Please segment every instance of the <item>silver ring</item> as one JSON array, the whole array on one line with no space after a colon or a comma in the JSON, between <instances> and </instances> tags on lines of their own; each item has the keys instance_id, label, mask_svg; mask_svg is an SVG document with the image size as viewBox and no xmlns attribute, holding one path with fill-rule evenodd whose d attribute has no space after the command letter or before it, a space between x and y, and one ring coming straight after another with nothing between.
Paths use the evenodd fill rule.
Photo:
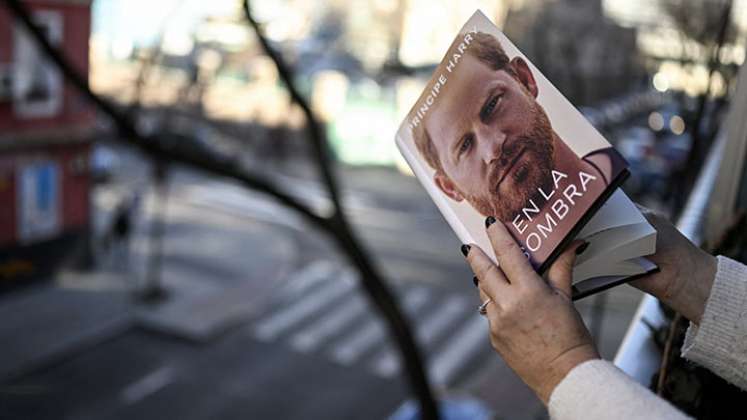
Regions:
<instances>
[{"instance_id":1,"label":"silver ring","mask_svg":"<svg viewBox=\"0 0 747 420\"><path fill-rule=\"evenodd\" d=\"M492 301L489 297L486 301L481 304L478 308L478 312L483 316L487 314L487 307Z\"/></svg>"}]
</instances>

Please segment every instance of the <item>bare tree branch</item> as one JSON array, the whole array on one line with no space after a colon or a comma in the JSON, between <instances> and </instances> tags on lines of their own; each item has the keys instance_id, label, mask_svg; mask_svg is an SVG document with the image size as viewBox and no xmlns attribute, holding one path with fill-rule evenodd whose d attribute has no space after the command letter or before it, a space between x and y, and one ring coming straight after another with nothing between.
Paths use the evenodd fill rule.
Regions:
<instances>
[{"instance_id":1,"label":"bare tree branch","mask_svg":"<svg viewBox=\"0 0 747 420\"><path fill-rule=\"evenodd\" d=\"M244 10L249 21L255 29L263 46L278 67L279 72L286 83L293 99L304 111L307 117L316 160L335 206L335 213L329 218L320 216L259 174L248 172L237 159L226 159L207 155L189 147L190 142L182 139L159 136L143 136L136 130L131 117L122 112L111 103L92 92L85 77L72 67L68 60L49 43L41 31L32 21L28 12L19 0L5 0L5 4L30 33L40 48L59 68L68 81L75 87L101 111L113 120L123 140L138 147L144 152L157 159L189 165L212 174L237 180L247 187L270 195L283 204L298 212L310 222L318 226L337 242L339 248L360 271L363 287L387 323L403 357L412 387L421 405L423 418L438 419L438 411L423 366L422 360L408 324L398 307L392 293L383 282L377 270L355 237L342 211L337 183L332 174L324 129L315 119L310 108L293 84L291 73L278 53L272 50L252 16L248 2L244 1Z\"/></svg>"},{"instance_id":2,"label":"bare tree branch","mask_svg":"<svg viewBox=\"0 0 747 420\"><path fill-rule=\"evenodd\" d=\"M297 88L292 78L292 72L279 53L271 47L260 26L251 13L250 5L248 0L243 0L243 6L244 14L257 35L260 43L265 52L274 63L281 79L284 83L290 94L292 101L300 107L305 115L315 156L322 178L328 189L336 210L340 209L339 188L328 164L331 158L329 153L324 126L316 119L310 107Z\"/></svg>"},{"instance_id":3,"label":"bare tree branch","mask_svg":"<svg viewBox=\"0 0 747 420\"><path fill-rule=\"evenodd\" d=\"M383 282L382 278L368 256L358 244L342 210L337 184L331 170L326 135L323 125L316 119L308 103L295 86L291 71L280 54L271 47L260 26L252 14L249 1L243 0L243 9L247 19L256 32L259 41L266 53L274 62L281 78L290 92L292 100L302 109L305 114L316 160L335 207L332 219L339 229L335 238L354 264L356 264L361 273L362 285L387 322L391 333L394 337L402 356L413 389L420 402L423 418L438 419L438 410L430 388L420 355L409 326L398 307L392 294Z\"/></svg>"}]
</instances>

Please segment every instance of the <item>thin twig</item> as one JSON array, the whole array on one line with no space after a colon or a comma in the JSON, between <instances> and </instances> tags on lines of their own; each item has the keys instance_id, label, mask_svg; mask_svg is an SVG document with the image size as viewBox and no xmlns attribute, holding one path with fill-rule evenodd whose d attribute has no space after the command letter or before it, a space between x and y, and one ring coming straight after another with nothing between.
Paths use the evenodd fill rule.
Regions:
<instances>
[{"instance_id":1,"label":"thin twig","mask_svg":"<svg viewBox=\"0 0 747 420\"><path fill-rule=\"evenodd\" d=\"M408 324L397 304L392 293L383 281L381 276L368 255L362 248L357 241L342 209L337 184L331 169L326 134L323 126L315 117L308 103L296 87L289 67L278 52L271 47L260 26L251 13L249 1L243 0L243 9L248 21L254 29L259 41L267 55L272 59L294 102L302 109L305 114L317 164L323 179L327 185L335 210L331 218L337 229L335 237L340 248L358 268L361 274L361 284L374 305L385 319L399 349L412 387L420 403L422 416L427 419L439 419L438 409L425 372L423 361Z\"/></svg>"},{"instance_id":2,"label":"thin twig","mask_svg":"<svg viewBox=\"0 0 747 420\"><path fill-rule=\"evenodd\" d=\"M222 159L180 147L184 142L170 142L162 136L143 136L135 129L131 118L121 112L111 103L92 92L87 82L62 54L52 47L38 27L33 23L28 12L19 0L5 0L6 5L31 34L39 47L59 68L68 81L96 106L113 120L121 135L122 140L138 147L152 157L189 165L219 176L235 179L247 187L271 195L281 203L298 212L310 222L320 227L337 242L339 248L360 271L363 287L386 321L404 358L405 366L415 393L421 404L423 418L438 419L438 411L423 368L423 363L409 326L396 303L393 295L383 282L372 262L356 239L341 210L337 184L328 165L329 161L323 128L314 119L309 107L295 88L286 67L279 68L279 72L283 74L293 98L306 113L311 130L315 153L324 180L328 187L336 212L330 219L320 216L260 175L248 172L236 159ZM283 62L258 31L261 41L277 65L282 66ZM247 18L251 17L248 3L244 3Z\"/></svg>"},{"instance_id":3,"label":"thin twig","mask_svg":"<svg viewBox=\"0 0 747 420\"><path fill-rule=\"evenodd\" d=\"M662 361L660 366L657 384L657 395L662 396L663 394L670 363L671 363L673 343L677 336L678 326L682 318L682 314L676 313L674 318L670 324L668 333L663 352Z\"/></svg>"},{"instance_id":4,"label":"thin twig","mask_svg":"<svg viewBox=\"0 0 747 420\"><path fill-rule=\"evenodd\" d=\"M281 203L300 213L311 222L319 225L326 230L333 230L328 220L316 214L309 208L276 186L262 175L251 172L240 166L239 162L226 160L184 149L177 148L178 142L164 141L164 136L143 136L134 127L133 121L107 100L92 92L88 84L87 78L82 77L63 56L54 49L31 19L25 8L19 0L4 0L7 6L30 33L44 53L56 64L66 79L100 110L113 121L121 136L121 140L137 147L142 151L156 158L169 160L194 167L218 176L235 179L247 187L267 194L274 197Z\"/></svg>"},{"instance_id":5,"label":"thin twig","mask_svg":"<svg viewBox=\"0 0 747 420\"><path fill-rule=\"evenodd\" d=\"M266 54L275 64L280 78L284 83L290 94L292 101L300 107L305 115L316 160L322 178L328 189L331 201L335 204L335 211L340 211L339 188L329 165L331 159L326 140L325 128L316 118L305 98L301 95L294 82L290 68L280 54L271 47L260 26L254 17L248 0L243 0L243 8L245 16L257 35L258 40Z\"/></svg>"}]
</instances>

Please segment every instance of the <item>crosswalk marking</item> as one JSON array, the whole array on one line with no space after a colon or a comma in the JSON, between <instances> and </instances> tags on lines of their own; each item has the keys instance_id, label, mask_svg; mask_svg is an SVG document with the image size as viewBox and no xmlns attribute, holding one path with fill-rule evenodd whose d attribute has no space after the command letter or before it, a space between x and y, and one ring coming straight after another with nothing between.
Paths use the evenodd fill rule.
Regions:
<instances>
[{"instance_id":1,"label":"crosswalk marking","mask_svg":"<svg viewBox=\"0 0 747 420\"><path fill-rule=\"evenodd\" d=\"M334 264L327 260L319 260L311 263L292 275L292 280L282 289L281 296L282 299L291 299L299 297L308 291L314 286L332 278L335 273L336 269Z\"/></svg>"},{"instance_id":2,"label":"crosswalk marking","mask_svg":"<svg viewBox=\"0 0 747 420\"><path fill-rule=\"evenodd\" d=\"M183 194L187 201L196 205L215 207L238 216L250 216L256 219L272 223L281 223L299 229L303 229L305 225L298 215L289 209L274 202L263 199L260 194L242 188L234 185L223 183L215 183L215 185L194 185L183 188Z\"/></svg>"},{"instance_id":3,"label":"crosswalk marking","mask_svg":"<svg viewBox=\"0 0 747 420\"><path fill-rule=\"evenodd\" d=\"M375 318L367 322L364 327L354 333L350 336L342 340L339 344L334 347L331 353L331 357L340 364L349 365L355 362L364 354L379 344L386 339L386 334L384 328L380 319ZM404 296L403 303L406 312L409 316L413 316L427 301L429 297L429 292L424 288L418 287L407 291Z\"/></svg>"},{"instance_id":4,"label":"crosswalk marking","mask_svg":"<svg viewBox=\"0 0 747 420\"><path fill-rule=\"evenodd\" d=\"M262 341L272 341L286 336L285 340L297 352L311 352L327 346L327 356L341 365L350 366L366 357L365 364L375 375L390 379L402 371L399 355L390 344L383 321L370 310L362 294L354 289L357 273L344 269L329 261L318 261L297 272L277 299L283 307L256 322L252 330L255 337ZM470 305L464 296L452 295L433 301L433 291L422 286L405 289L401 295L401 306L409 319L421 319L412 324L416 339L429 360L427 367L431 378L437 385L446 386L489 347L487 325L483 317L476 314L464 317ZM447 339L443 339L450 331L454 333ZM335 341L336 336L343 337Z\"/></svg>"},{"instance_id":5,"label":"crosswalk marking","mask_svg":"<svg viewBox=\"0 0 747 420\"><path fill-rule=\"evenodd\" d=\"M422 347L427 347L431 345L446 332L448 327L452 326L456 322L458 317L463 313L467 306L464 298L460 296L451 296L441 305L436 305L431 313L421 325L417 326L415 333L419 343ZM392 348L387 348L376 358L373 364L373 369L376 374L385 377L391 377L397 374L400 370L400 361L399 356Z\"/></svg>"},{"instance_id":6,"label":"crosswalk marking","mask_svg":"<svg viewBox=\"0 0 747 420\"><path fill-rule=\"evenodd\" d=\"M254 331L256 339L267 341L275 339L278 335L297 324L335 300L350 292L353 288L354 284L352 280L352 275L348 273L346 276L341 276L339 280L329 282L319 289L296 302L288 305L279 311L262 320L259 321Z\"/></svg>"},{"instance_id":7,"label":"crosswalk marking","mask_svg":"<svg viewBox=\"0 0 747 420\"><path fill-rule=\"evenodd\" d=\"M482 351L489 347L488 330L488 325L486 319L480 315L474 314L468 321L457 330L456 334L449 339L446 346L429 364L429 370L431 379L437 384L444 385L448 384L465 364Z\"/></svg>"},{"instance_id":8,"label":"crosswalk marking","mask_svg":"<svg viewBox=\"0 0 747 420\"><path fill-rule=\"evenodd\" d=\"M323 260L309 263L305 268L294 273L275 299L276 309L259 317L247 331L260 341L281 340L297 351L308 352L323 349L327 357L340 364L348 366L358 362L382 376L390 377L402 371L399 356L394 348L387 346L391 339L378 313L369 309L362 293L354 289L354 275L347 269L343 269L337 262ZM467 299L454 296L438 301L433 299L439 289L422 287L400 288L401 306L409 320L419 319L423 322L412 322L413 332L429 362L427 368L435 382L442 385L448 384L488 348L486 320L476 314L466 315ZM302 231L308 226L296 213L233 184L216 183L186 187L178 192L187 203L224 211L228 214L287 225ZM396 230L424 215L381 208L371 198L362 195L344 194L345 211L383 240L387 239L387 231ZM289 179L280 181L287 186L290 193L324 215L331 210L329 199L324 191L316 185L309 185L303 180ZM423 240L424 248L410 250L429 257L436 257L428 240ZM148 380L147 385L158 384L156 380ZM453 335L444 339L451 330ZM449 293L442 290L441 297ZM429 311L420 311L428 306Z\"/></svg>"},{"instance_id":9,"label":"crosswalk marking","mask_svg":"<svg viewBox=\"0 0 747 420\"><path fill-rule=\"evenodd\" d=\"M371 348L380 343L385 336L383 326L377 318L368 322L363 328L359 330L342 344L334 348L331 355L334 360L343 365L349 365L353 363L363 354Z\"/></svg>"},{"instance_id":10,"label":"crosswalk marking","mask_svg":"<svg viewBox=\"0 0 747 420\"><path fill-rule=\"evenodd\" d=\"M360 295L356 295L308 328L295 334L291 340L291 344L297 351L306 352L313 350L320 345L323 341L352 323L356 318L364 313L367 307L364 301Z\"/></svg>"},{"instance_id":11,"label":"crosswalk marking","mask_svg":"<svg viewBox=\"0 0 747 420\"><path fill-rule=\"evenodd\" d=\"M451 326L458 316L462 314L466 308L467 304L464 298L460 296L450 296L442 306L434 307L433 314L427 318L420 328L416 329L416 335L421 345L427 345L431 344L446 331L447 327Z\"/></svg>"},{"instance_id":12,"label":"crosswalk marking","mask_svg":"<svg viewBox=\"0 0 747 420\"><path fill-rule=\"evenodd\" d=\"M125 387L120 394L120 398L125 404L132 405L165 387L174 381L175 371L172 366L164 366L149 373L143 377Z\"/></svg>"}]
</instances>

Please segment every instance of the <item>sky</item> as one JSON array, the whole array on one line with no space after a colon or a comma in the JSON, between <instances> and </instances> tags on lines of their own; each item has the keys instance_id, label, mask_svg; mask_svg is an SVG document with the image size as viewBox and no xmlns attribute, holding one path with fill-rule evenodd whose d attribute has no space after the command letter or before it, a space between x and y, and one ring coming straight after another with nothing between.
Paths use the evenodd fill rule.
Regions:
<instances>
[{"instance_id":1,"label":"sky","mask_svg":"<svg viewBox=\"0 0 747 420\"><path fill-rule=\"evenodd\" d=\"M204 17L212 15L231 15L236 9L238 0L94 0L93 5L93 31L95 35L110 40L124 38L137 45L151 45L158 37L160 28L166 23L172 28L181 31L188 32Z\"/></svg>"}]
</instances>

